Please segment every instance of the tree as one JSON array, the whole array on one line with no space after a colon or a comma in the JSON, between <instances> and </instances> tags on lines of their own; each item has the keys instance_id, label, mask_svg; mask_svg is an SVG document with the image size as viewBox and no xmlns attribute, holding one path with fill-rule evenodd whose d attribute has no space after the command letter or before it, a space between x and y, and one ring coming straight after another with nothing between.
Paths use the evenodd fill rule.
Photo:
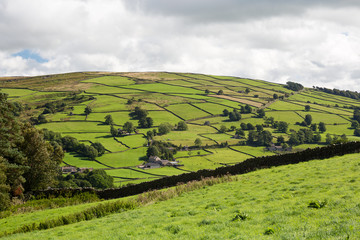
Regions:
<instances>
[{"instance_id":1,"label":"tree","mask_svg":"<svg viewBox=\"0 0 360 240\"><path fill-rule=\"evenodd\" d=\"M92 160L96 160L94 159L99 156L98 151L92 146L83 145L84 147L82 149L83 155L87 156L88 157Z\"/></svg>"},{"instance_id":2,"label":"tree","mask_svg":"<svg viewBox=\"0 0 360 240\"><path fill-rule=\"evenodd\" d=\"M39 124L46 123L48 122L45 115L44 114L40 114L37 119L37 123Z\"/></svg>"},{"instance_id":3,"label":"tree","mask_svg":"<svg viewBox=\"0 0 360 240\"><path fill-rule=\"evenodd\" d=\"M247 125L246 123L241 123L240 125L241 129L245 131L246 130L248 130Z\"/></svg>"},{"instance_id":4,"label":"tree","mask_svg":"<svg viewBox=\"0 0 360 240\"><path fill-rule=\"evenodd\" d=\"M271 142L273 137L271 133L269 131L265 130L265 131L260 132L258 136L257 145L264 146L269 146Z\"/></svg>"},{"instance_id":5,"label":"tree","mask_svg":"<svg viewBox=\"0 0 360 240\"><path fill-rule=\"evenodd\" d=\"M312 116L309 114L308 113L305 117L304 121L307 126L310 125L311 125L312 121Z\"/></svg>"},{"instance_id":6,"label":"tree","mask_svg":"<svg viewBox=\"0 0 360 240\"><path fill-rule=\"evenodd\" d=\"M88 175L86 178L91 184L93 187L98 188L104 189L106 188L110 188L114 186L113 181L113 177L108 175L107 174L104 170L96 169L88 173Z\"/></svg>"},{"instance_id":7,"label":"tree","mask_svg":"<svg viewBox=\"0 0 360 240\"><path fill-rule=\"evenodd\" d=\"M312 125L311 123L310 129L315 132L317 129L317 125L318 124L314 123Z\"/></svg>"},{"instance_id":8,"label":"tree","mask_svg":"<svg viewBox=\"0 0 360 240\"><path fill-rule=\"evenodd\" d=\"M112 124L110 127L110 133L113 137L117 137L118 135L118 131Z\"/></svg>"},{"instance_id":9,"label":"tree","mask_svg":"<svg viewBox=\"0 0 360 240\"><path fill-rule=\"evenodd\" d=\"M273 96L274 101L275 100L279 98L278 94L274 93Z\"/></svg>"},{"instance_id":10,"label":"tree","mask_svg":"<svg viewBox=\"0 0 360 240\"><path fill-rule=\"evenodd\" d=\"M250 93L250 89L248 88L246 88L245 91L246 94Z\"/></svg>"},{"instance_id":11,"label":"tree","mask_svg":"<svg viewBox=\"0 0 360 240\"><path fill-rule=\"evenodd\" d=\"M147 157L149 158L151 156L160 156L160 152L159 148L155 145L150 146L147 150Z\"/></svg>"},{"instance_id":12,"label":"tree","mask_svg":"<svg viewBox=\"0 0 360 240\"><path fill-rule=\"evenodd\" d=\"M240 136L245 136L245 134L244 130L240 129L236 129L235 135L236 134Z\"/></svg>"},{"instance_id":13,"label":"tree","mask_svg":"<svg viewBox=\"0 0 360 240\"><path fill-rule=\"evenodd\" d=\"M331 144L333 140L332 136L328 133L326 136L326 142L327 144Z\"/></svg>"},{"instance_id":14,"label":"tree","mask_svg":"<svg viewBox=\"0 0 360 240\"><path fill-rule=\"evenodd\" d=\"M288 123L283 121L279 121L281 122L278 122L277 128L279 132L286 133L288 129Z\"/></svg>"},{"instance_id":15,"label":"tree","mask_svg":"<svg viewBox=\"0 0 360 240\"><path fill-rule=\"evenodd\" d=\"M185 121L180 121L179 123L178 121L177 130L180 131L186 131L188 128L187 123L186 125Z\"/></svg>"},{"instance_id":16,"label":"tree","mask_svg":"<svg viewBox=\"0 0 360 240\"><path fill-rule=\"evenodd\" d=\"M351 128L354 128L355 129L359 127L359 122L355 120L351 121Z\"/></svg>"},{"instance_id":17,"label":"tree","mask_svg":"<svg viewBox=\"0 0 360 240\"><path fill-rule=\"evenodd\" d=\"M229 111L226 109L224 109L223 112L223 116L228 116L229 115Z\"/></svg>"},{"instance_id":18,"label":"tree","mask_svg":"<svg viewBox=\"0 0 360 240\"><path fill-rule=\"evenodd\" d=\"M154 135L154 132L150 130L148 132L147 130L146 136L147 140L149 140L153 139Z\"/></svg>"},{"instance_id":19,"label":"tree","mask_svg":"<svg viewBox=\"0 0 360 240\"><path fill-rule=\"evenodd\" d=\"M223 95L223 90L219 90L217 93L217 95Z\"/></svg>"},{"instance_id":20,"label":"tree","mask_svg":"<svg viewBox=\"0 0 360 240\"><path fill-rule=\"evenodd\" d=\"M294 145L299 145L300 143L300 141L298 135L296 133L292 133L290 136L289 140L288 141L289 145L293 146Z\"/></svg>"},{"instance_id":21,"label":"tree","mask_svg":"<svg viewBox=\"0 0 360 240\"><path fill-rule=\"evenodd\" d=\"M229 113L229 120L232 121L237 121L241 120L241 116L242 117L240 113L235 109L233 111Z\"/></svg>"},{"instance_id":22,"label":"tree","mask_svg":"<svg viewBox=\"0 0 360 240\"><path fill-rule=\"evenodd\" d=\"M221 125L219 130L217 130L221 133L225 133L227 129L225 125Z\"/></svg>"},{"instance_id":23,"label":"tree","mask_svg":"<svg viewBox=\"0 0 360 240\"><path fill-rule=\"evenodd\" d=\"M325 132L326 130L326 126L324 122L320 122L318 128L320 132Z\"/></svg>"},{"instance_id":24,"label":"tree","mask_svg":"<svg viewBox=\"0 0 360 240\"><path fill-rule=\"evenodd\" d=\"M161 123L158 127L158 131L160 135L163 135L169 133L173 128L173 126L169 123Z\"/></svg>"},{"instance_id":25,"label":"tree","mask_svg":"<svg viewBox=\"0 0 360 240\"><path fill-rule=\"evenodd\" d=\"M92 112L92 108L90 106L86 106L85 110L84 111L84 112L86 116L90 114Z\"/></svg>"},{"instance_id":26,"label":"tree","mask_svg":"<svg viewBox=\"0 0 360 240\"><path fill-rule=\"evenodd\" d=\"M123 130L127 132L128 133L130 133L134 131L134 127L132 122L126 121L128 122L124 123L123 128Z\"/></svg>"},{"instance_id":27,"label":"tree","mask_svg":"<svg viewBox=\"0 0 360 240\"><path fill-rule=\"evenodd\" d=\"M305 105L305 111L308 111L306 112L310 111L311 108L310 105Z\"/></svg>"},{"instance_id":28,"label":"tree","mask_svg":"<svg viewBox=\"0 0 360 240\"><path fill-rule=\"evenodd\" d=\"M207 95L211 92L207 89L205 91L206 96Z\"/></svg>"},{"instance_id":29,"label":"tree","mask_svg":"<svg viewBox=\"0 0 360 240\"><path fill-rule=\"evenodd\" d=\"M283 136L279 136L277 139L277 143L280 144L286 143L285 142L285 138Z\"/></svg>"},{"instance_id":30,"label":"tree","mask_svg":"<svg viewBox=\"0 0 360 240\"><path fill-rule=\"evenodd\" d=\"M263 130L263 126L259 124L256 125L256 129L258 132L262 132Z\"/></svg>"},{"instance_id":31,"label":"tree","mask_svg":"<svg viewBox=\"0 0 360 240\"><path fill-rule=\"evenodd\" d=\"M153 119L150 117L143 117L141 118L140 118L138 122L138 126L141 128L149 128L153 126Z\"/></svg>"},{"instance_id":32,"label":"tree","mask_svg":"<svg viewBox=\"0 0 360 240\"><path fill-rule=\"evenodd\" d=\"M111 115L106 115L105 118L105 124L108 125L113 125L114 123L113 119Z\"/></svg>"},{"instance_id":33,"label":"tree","mask_svg":"<svg viewBox=\"0 0 360 240\"><path fill-rule=\"evenodd\" d=\"M254 130L255 128L251 123L247 123L247 130Z\"/></svg>"},{"instance_id":34,"label":"tree","mask_svg":"<svg viewBox=\"0 0 360 240\"><path fill-rule=\"evenodd\" d=\"M201 139L200 138L196 138L194 142L194 143L197 147L201 147L202 143Z\"/></svg>"},{"instance_id":35,"label":"tree","mask_svg":"<svg viewBox=\"0 0 360 240\"><path fill-rule=\"evenodd\" d=\"M354 135L356 136L360 136L360 129L359 128L354 130Z\"/></svg>"},{"instance_id":36,"label":"tree","mask_svg":"<svg viewBox=\"0 0 360 240\"><path fill-rule=\"evenodd\" d=\"M286 87L291 90L295 91L299 91L303 89L304 88L301 84L289 81L286 83L287 85Z\"/></svg>"},{"instance_id":37,"label":"tree","mask_svg":"<svg viewBox=\"0 0 360 240\"><path fill-rule=\"evenodd\" d=\"M96 143L92 143L91 146L95 148L98 152L98 156L102 156L105 152L106 150L104 146L100 143L98 142L94 142Z\"/></svg>"},{"instance_id":38,"label":"tree","mask_svg":"<svg viewBox=\"0 0 360 240\"><path fill-rule=\"evenodd\" d=\"M130 113L130 116L134 119L139 119L146 118L148 114L148 112L144 109L139 108L141 107L136 106L134 110L134 112Z\"/></svg>"},{"instance_id":39,"label":"tree","mask_svg":"<svg viewBox=\"0 0 360 240\"><path fill-rule=\"evenodd\" d=\"M257 111L257 115L260 119L261 118L265 117L265 110L263 109L258 109Z\"/></svg>"}]
</instances>

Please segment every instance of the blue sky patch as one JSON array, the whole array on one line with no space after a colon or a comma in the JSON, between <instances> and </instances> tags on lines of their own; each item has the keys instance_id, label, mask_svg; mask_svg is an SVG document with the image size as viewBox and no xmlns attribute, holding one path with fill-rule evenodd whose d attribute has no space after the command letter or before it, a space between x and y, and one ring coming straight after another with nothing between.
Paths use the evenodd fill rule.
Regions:
<instances>
[{"instance_id":1,"label":"blue sky patch","mask_svg":"<svg viewBox=\"0 0 360 240\"><path fill-rule=\"evenodd\" d=\"M19 56L23 58L24 59L31 59L37 61L39 63L43 63L48 62L48 59L45 59L43 58L38 54L28 49L24 49L26 50L23 50L19 52L12 55L13 56Z\"/></svg>"}]
</instances>

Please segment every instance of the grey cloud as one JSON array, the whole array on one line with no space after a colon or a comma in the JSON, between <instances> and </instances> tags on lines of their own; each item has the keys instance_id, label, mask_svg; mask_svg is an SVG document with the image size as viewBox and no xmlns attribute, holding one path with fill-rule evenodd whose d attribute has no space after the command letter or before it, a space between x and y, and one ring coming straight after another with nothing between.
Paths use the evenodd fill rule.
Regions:
<instances>
[{"instance_id":1,"label":"grey cloud","mask_svg":"<svg viewBox=\"0 0 360 240\"><path fill-rule=\"evenodd\" d=\"M134 10L142 10L147 13L181 17L190 21L202 22L237 21L244 21L254 19L263 19L269 17L283 15L300 15L305 12L308 8L321 7L337 8L342 7L360 7L360 2L356 0L290 0L258 0L254 1L248 0L186 0L179 1L163 0L135 0L133 1L126 1L128 8Z\"/></svg>"}]
</instances>

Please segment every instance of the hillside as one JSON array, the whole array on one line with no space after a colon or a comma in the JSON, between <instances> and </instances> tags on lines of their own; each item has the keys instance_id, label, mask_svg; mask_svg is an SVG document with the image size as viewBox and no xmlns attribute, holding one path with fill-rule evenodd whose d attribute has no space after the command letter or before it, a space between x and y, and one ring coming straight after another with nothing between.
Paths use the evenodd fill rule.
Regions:
<instances>
[{"instance_id":1,"label":"hillside","mask_svg":"<svg viewBox=\"0 0 360 240\"><path fill-rule=\"evenodd\" d=\"M232 77L197 74L156 72L146 73L123 73L85 72L22 78L0 78L1 91L9 94L9 100L24 103L23 119L32 119L38 129L45 129L75 138L86 145L99 141L105 148L105 152L102 156L88 157L73 151L67 151L62 165L106 170L108 174L116 178L116 185L141 182L201 169L213 169L221 166L234 164L256 156L279 154L280 152L267 151L264 143L260 143L260 137L269 133L273 143L293 145L292 151L323 145L334 140L346 137L351 140L357 140L352 126L353 108L360 106L360 101L354 99L329 94L313 89L305 89L297 92L290 90L283 85L257 80ZM145 169L137 168L147 161L148 146L157 141L169 143L160 153L165 158L178 161L180 166ZM176 128L183 121L187 126L187 131L174 130L162 135L149 136L149 132L159 131L159 126L166 122ZM106 122L106 115L111 115L114 129L125 129L126 123L131 123L136 129L131 128L128 133L112 135L110 126ZM146 116L152 120L151 126L140 126L140 120L134 113L136 109L146 110ZM231 120L228 116L224 116L224 109L228 110L230 116L235 110L241 113L241 119ZM293 134L300 131L304 139L294 143ZM302 126L307 114L312 116L311 124ZM287 123L287 129L281 130L277 124L282 121ZM324 122L327 131L320 131L319 122ZM260 131L252 131L249 122L255 130L256 124L261 127ZM313 129L312 133L306 132L302 133L300 129ZM265 116L260 116L258 109L264 109ZM90 109L88 114L84 114L86 107ZM319 138L313 141L313 134Z\"/></svg>"},{"instance_id":2,"label":"hillside","mask_svg":"<svg viewBox=\"0 0 360 240\"><path fill-rule=\"evenodd\" d=\"M164 201L158 201L154 204L149 203L145 206L115 214L99 219L73 224L52 229L8 236L3 239L68 239L72 238L83 239L229 239L358 239L360 231L359 206L358 202L360 189L358 183L360 166L358 160L360 154L351 154L343 156L262 170L234 177L232 181L209 186L205 186L198 190L184 193L177 197ZM5 231L15 227L8 223L27 224L47 220L83 210L90 204L53 210L49 210L10 217L0 220L1 229Z\"/></svg>"}]
</instances>

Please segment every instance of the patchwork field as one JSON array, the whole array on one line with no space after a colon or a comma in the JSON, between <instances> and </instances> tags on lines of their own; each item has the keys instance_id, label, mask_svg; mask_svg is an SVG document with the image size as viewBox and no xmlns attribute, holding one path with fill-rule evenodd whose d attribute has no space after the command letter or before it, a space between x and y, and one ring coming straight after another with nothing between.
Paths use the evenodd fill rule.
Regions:
<instances>
[{"instance_id":1,"label":"patchwork field","mask_svg":"<svg viewBox=\"0 0 360 240\"><path fill-rule=\"evenodd\" d=\"M327 133L334 137L345 134L350 140L358 140L351 126L354 106L360 106L360 101L340 96L332 95L312 89L305 89L300 92L293 91L280 84L271 83L266 81L224 76L215 76L199 74L154 72L150 73L115 73L93 72L90 73L75 73L23 78L10 81L0 81L1 91L8 94L10 101L19 102L26 106L23 114L25 119L38 118L49 103L54 105L62 103L62 107L57 106L44 114L45 122L40 122L35 126L39 129L45 128L52 131L71 136L86 144L100 142L107 149L105 154L93 160L70 153L66 153L63 165L106 169L109 174L115 177L117 185L147 181L167 175L172 175L237 163L253 156L271 155L276 153L268 151L265 146L243 146L249 135L249 129L245 129L242 137L235 137L237 129L241 129L241 124L259 125L272 134L274 144L281 135L287 142L291 133L307 127L299 125L309 113L312 117L312 123L325 122L327 131L321 134L320 143L300 145L292 149L300 149L304 146L313 147L325 144ZM155 169L141 170L137 167L147 160L146 155L149 143L145 135L150 131L158 131L158 126L166 122L175 127L183 120L187 125L187 130L181 131L173 130L167 134L154 136L153 140L167 142L179 150L173 157L183 165L179 168L165 167ZM112 137L110 131L110 126L105 124L106 115L111 115L115 129L123 129L125 122L131 122L138 132L121 137ZM148 128L139 128L139 120L131 115L137 106L145 110L152 121L152 126ZM250 113L242 113L240 121L230 121L229 116L223 116L223 109L241 111L247 104L251 106ZM286 133L281 133L270 124L268 120L288 122L289 126ZM257 117L258 109L265 109L265 117ZM85 114L86 107L91 107L91 113ZM195 146L195 139L200 139L200 145ZM310 107L310 111L305 111L306 104ZM275 94L282 98L272 98ZM218 132L224 127L224 132Z\"/></svg>"}]
</instances>

